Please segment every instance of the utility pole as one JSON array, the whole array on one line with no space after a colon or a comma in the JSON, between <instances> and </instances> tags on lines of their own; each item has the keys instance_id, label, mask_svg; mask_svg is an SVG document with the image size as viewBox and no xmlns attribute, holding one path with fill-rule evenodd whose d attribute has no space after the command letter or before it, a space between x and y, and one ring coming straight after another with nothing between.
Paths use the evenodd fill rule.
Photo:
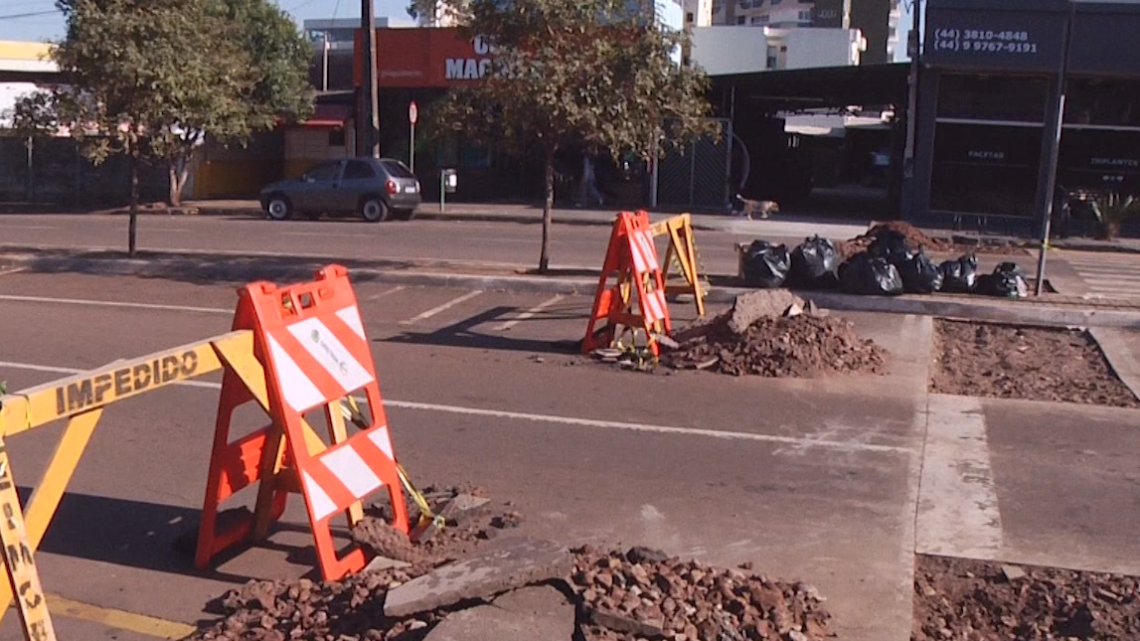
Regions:
<instances>
[{"instance_id":1,"label":"utility pole","mask_svg":"<svg viewBox=\"0 0 1140 641\"><path fill-rule=\"evenodd\" d=\"M361 92L362 96L362 113L359 121L362 132L362 156L380 157L377 70L375 14L375 0L361 0L361 19L363 55L362 59L363 71Z\"/></svg>"},{"instance_id":2,"label":"utility pole","mask_svg":"<svg viewBox=\"0 0 1140 641\"><path fill-rule=\"evenodd\" d=\"M917 129L921 56L921 0L911 0L912 25L907 44L910 59L909 80L909 90L907 116L906 144L904 153L903 168L902 215L905 219L914 205L914 184L916 168Z\"/></svg>"},{"instance_id":3,"label":"utility pole","mask_svg":"<svg viewBox=\"0 0 1140 641\"><path fill-rule=\"evenodd\" d=\"M1036 272L1035 295L1040 297L1044 292L1047 255L1051 232L1051 223L1054 207L1060 147L1063 131L1065 108L1067 97L1066 89L1076 7L1076 2L1070 2L1065 24L1062 56L1047 109L1047 120L1042 147L1042 159L1038 179L1037 205L1040 210L1039 226L1040 242Z\"/></svg>"}]
</instances>

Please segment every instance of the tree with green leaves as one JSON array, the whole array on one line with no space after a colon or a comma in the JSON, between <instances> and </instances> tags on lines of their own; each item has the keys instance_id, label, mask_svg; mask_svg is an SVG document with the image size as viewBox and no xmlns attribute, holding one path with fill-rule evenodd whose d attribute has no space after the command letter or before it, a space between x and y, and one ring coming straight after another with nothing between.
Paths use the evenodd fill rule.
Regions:
<instances>
[{"instance_id":1,"label":"tree with green leaves","mask_svg":"<svg viewBox=\"0 0 1140 641\"><path fill-rule=\"evenodd\" d=\"M65 78L64 88L53 93L48 101L42 95L25 97L17 106L14 119L17 128L25 131L64 126L84 142L84 153L97 164L112 154L125 154L132 163L128 252L136 253L139 164L149 158L168 164L171 205L179 205L195 153L208 134L224 144L245 144L255 132L272 129L279 121L306 117L312 110L313 91L308 81L310 49L291 19L268 0L58 0L67 21L66 38L53 48L52 56Z\"/></svg>"},{"instance_id":2,"label":"tree with green leaves","mask_svg":"<svg viewBox=\"0 0 1140 641\"><path fill-rule=\"evenodd\" d=\"M708 84L701 70L679 63L685 34L662 27L653 19L652 4L615 0L446 0L445 8L458 16L466 35L487 39L494 48L494 62L486 76L471 86L453 92L433 111L436 135L462 134L467 138L520 154L541 153L545 167L543 225L539 272L549 271L551 214L554 198L554 161L559 150L572 147L613 154L635 153L646 160L705 135L715 134L704 94ZM423 11L435 3L419 1Z\"/></svg>"}]
</instances>

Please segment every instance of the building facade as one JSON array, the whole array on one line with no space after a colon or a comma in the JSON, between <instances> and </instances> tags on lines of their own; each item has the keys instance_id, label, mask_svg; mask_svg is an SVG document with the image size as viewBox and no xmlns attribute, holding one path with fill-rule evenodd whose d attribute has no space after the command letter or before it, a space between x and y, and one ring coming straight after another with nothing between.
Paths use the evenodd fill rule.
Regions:
<instances>
[{"instance_id":1,"label":"building facade","mask_svg":"<svg viewBox=\"0 0 1140 641\"><path fill-rule=\"evenodd\" d=\"M1057 181L1061 187L1140 196L1140 38L1140 5L1133 3L1056 0L928 0L920 97L915 211L910 216L937 224L1006 229L1011 233L1037 233L1040 214L1049 195L1041 188L1049 174L1045 153L1053 138L1049 123L1055 120L1058 95L1063 86L1066 95ZM1071 27L1070 47L1063 45ZM1063 61L1067 66L1064 78L1060 75Z\"/></svg>"}]
</instances>

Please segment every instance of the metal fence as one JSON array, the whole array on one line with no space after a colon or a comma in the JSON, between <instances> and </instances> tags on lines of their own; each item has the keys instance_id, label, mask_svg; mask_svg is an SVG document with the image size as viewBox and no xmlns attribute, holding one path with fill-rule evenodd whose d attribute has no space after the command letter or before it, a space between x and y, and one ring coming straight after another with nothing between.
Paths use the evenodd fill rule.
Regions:
<instances>
[{"instance_id":1,"label":"metal fence","mask_svg":"<svg viewBox=\"0 0 1140 641\"><path fill-rule=\"evenodd\" d=\"M732 195L730 183L733 137L732 122L726 119L713 119L720 127L721 132L719 138L706 137L688 146L683 152L671 151L660 161L657 187L658 205L665 207L693 207L718 208L727 206Z\"/></svg>"},{"instance_id":2,"label":"metal fence","mask_svg":"<svg viewBox=\"0 0 1140 641\"><path fill-rule=\"evenodd\" d=\"M40 137L30 138L3 135L0 131L0 202L48 203L81 206L118 205L126 202L130 192L130 163L126 157L118 155L111 156L103 163L97 166L83 156L76 139ZM168 196L168 177L165 167L144 163L140 170L140 196L143 201L165 200Z\"/></svg>"}]
</instances>

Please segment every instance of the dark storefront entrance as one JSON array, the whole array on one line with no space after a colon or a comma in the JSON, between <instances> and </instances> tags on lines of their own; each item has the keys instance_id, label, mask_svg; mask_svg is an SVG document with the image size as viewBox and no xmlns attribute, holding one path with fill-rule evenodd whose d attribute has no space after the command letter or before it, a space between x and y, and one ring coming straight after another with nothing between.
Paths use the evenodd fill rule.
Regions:
<instances>
[{"instance_id":1,"label":"dark storefront entrance","mask_svg":"<svg viewBox=\"0 0 1140 641\"><path fill-rule=\"evenodd\" d=\"M1067 96L1057 182L1066 191L1086 190L1140 195L1140 38L1140 6L1055 0L929 0L922 75L916 182L916 208L909 217L927 224L1004 232L1022 235L1037 234L1041 204L1038 194L1050 109L1059 82L1067 24L1071 19L1072 34L1065 88Z\"/></svg>"}]
</instances>

